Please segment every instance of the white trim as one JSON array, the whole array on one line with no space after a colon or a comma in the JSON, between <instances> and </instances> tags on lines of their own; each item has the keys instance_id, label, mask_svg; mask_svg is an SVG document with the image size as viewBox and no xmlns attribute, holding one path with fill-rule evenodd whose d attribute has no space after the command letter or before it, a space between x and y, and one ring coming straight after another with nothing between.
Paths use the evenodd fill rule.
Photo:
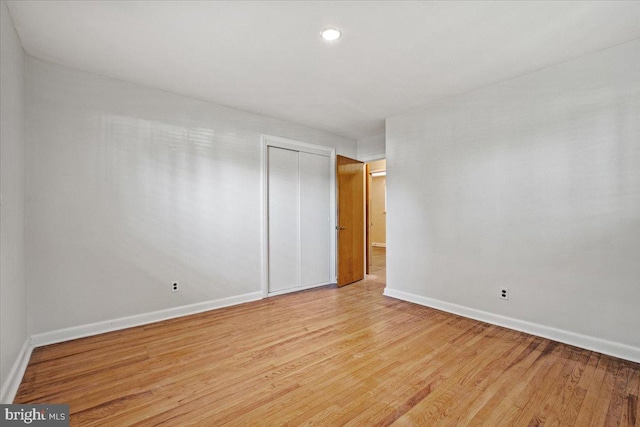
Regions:
<instances>
[{"instance_id":1,"label":"white trim","mask_svg":"<svg viewBox=\"0 0 640 427\"><path fill-rule=\"evenodd\" d=\"M333 283L337 282L336 265L337 248L336 227L337 206L336 201L336 152L335 148L317 145L269 135L261 134L262 150L262 249L262 293L264 297L287 293L318 286L323 286L332 282L321 285L304 286L291 288L283 291L269 292L269 283L268 216L268 147L273 147L287 149L299 152L304 152L329 157L330 163L330 190L329 194L330 200L329 214L330 218L329 224L330 240L330 269L329 276ZM298 215L298 230L300 227L300 215ZM301 272L298 268L298 275L300 283ZM300 251L301 244L297 244ZM300 258L300 252L297 257Z\"/></svg>"},{"instance_id":2,"label":"white trim","mask_svg":"<svg viewBox=\"0 0 640 427\"><path fill-rule=\"evenodd\" d=\"M330 147L317 145L284 138L264 134L260 136L264 145L296 151L300 151L320 155L327 157L331 157L332 153L335 153L335 149Z\"/></svg>"},{"instance_id":3,"label":"white trim","mask_svg":"<svg viewBox=\"0 0 640 427\"><path fill-rule=\"evenodd\" d=\"M269 268L268 231L269 227L268 214L268 188L269 184L268 179L268 166L269 162L268 153L268 145L265 139L265 135L261 135L262 149L262 171L261 175L262 183L262 208L261 215L262 219L261 224L262 262L262 271L261 286L262 294L265 299L268 295L268 284Z\"/></svg>"},{"instance_id":4,"label":"white trim","mask_svg":"<svg viewBox=\"0 0 640 427\"><path fill-rule=\"evenodd\" d=\"M635 362L640 364L640 348L616 342L564 330L500 315L414 294L392 289L386 287L383 294L387 296L433 308L469 318L505 327L560 342Z\"/></svg>"},{"instance_id":5,"label":"white trim","mask_svg":"<svg viewBox=\"0 0 640 427\"><path fill-rule=\"evenodd\" d=\"M274 296L295 292L301 291L324 286L331 285L335 284L335 280L334 282L329 282L309 285L305 285L292 288L289 288L277 291L271 292L269 292L268 296Z\"/></svg>"},{"instance_id":6,"label":"white trim","mask_svg":"<svg viewBox=\"0 0 640 427\"><path fill-rule=\"evenodd\" d=\"M296 217L297 239L297 258L296 262L297 278L297 283L300 284L302 283L302 270L301 266L302 252L302 234L301 229L302 225L301 220L301 205L302 197L301 190L302 182L300 162L300 151L297 151L297 210Z\"/></svg>"},{"instance_id":7,"label":"white trim","mask_svg":"<svg viewBox=\"0 0 640 427\"><path fill-rule=\"evenodd\" d=\"M382 247L386 248L386 243L381 243L371 242L372 246L377 247Z\"/></svg>"},{"instance_id":8,"label":"white trim","mask_svg":"<svg viewBox=\"0 0 640 427\"><path fill-rule=\"evenodd\" d=\"M0 391L0 403L5 404L12 404L15 398L15 396L18 390L29 362L33 347L31 338L27 337L23 345L18 354L18 356L9 372L7 377Z\"/></svg>"},{"instance_id":9,"label":"white trim","mask_svg":"<svg viewBox=\"0 0 640 427\"><path fill-rule=\"evenodd\" d=\"M330 230L330 277L333 283L337 283L337 271L336 267L337 259L337 203L336 184L337 186L336 177L336 152L334 149L330 158L330 222L329 226Z\"/></svg>"},{"instance_id":10,"label":"white trim","mask_svg":"<svg viewBox=\"0 0 640 427\"><path fill-rule=\"evenodd\" d=\"M178 307L177 307L136 315L78 326L38 334L31 336L31 342L33 347L37 347L85 337L143 325L165 320L199 313L215 309L231 306L262 299L263 296L261 292L255 292Z\"/></svg>"}]
</instances>

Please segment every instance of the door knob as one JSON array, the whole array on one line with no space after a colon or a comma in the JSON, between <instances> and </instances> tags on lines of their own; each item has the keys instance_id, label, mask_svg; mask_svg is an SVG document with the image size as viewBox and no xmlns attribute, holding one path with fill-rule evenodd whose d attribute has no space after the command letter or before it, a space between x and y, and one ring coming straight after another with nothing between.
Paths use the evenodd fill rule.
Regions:
<instances>
[{"instance_id":1,"label":"door knob","mask_svg":"<svg viewBox=\"0 0 640 427\"><path fill-rule=\"evenodd\" d=\"M336 226L336 229L339 230L344 230L347 228L340 226Z\"/></svg>"}]
</instances>

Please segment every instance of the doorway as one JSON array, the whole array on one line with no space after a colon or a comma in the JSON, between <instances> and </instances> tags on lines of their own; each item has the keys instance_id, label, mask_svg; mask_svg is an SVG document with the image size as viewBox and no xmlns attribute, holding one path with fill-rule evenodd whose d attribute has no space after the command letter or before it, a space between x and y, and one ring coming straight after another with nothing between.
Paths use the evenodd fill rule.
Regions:
<instances>
[{"instance_id":1,"label":"doorway","mask_svg":"<svg viewBox=\"0 0 640 427\"><path fill-rule=\"evenodd\" d=\"M367 163L367 195L366 199L367 213L366 217L367 225L366 229L367 231L367 274L375 274L375 270L386 265L386 216L387 206L386 199L387 195L386 186L386 159L371 161Z\"/></svg>"}]
</instances>

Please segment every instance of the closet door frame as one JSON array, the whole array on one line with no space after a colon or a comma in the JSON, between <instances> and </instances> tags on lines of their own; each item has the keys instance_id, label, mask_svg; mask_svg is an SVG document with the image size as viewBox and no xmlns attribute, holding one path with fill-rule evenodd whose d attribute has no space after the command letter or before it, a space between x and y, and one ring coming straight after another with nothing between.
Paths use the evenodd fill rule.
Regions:
<instances>
[{"instance_id":1,"label":"closet door frame","mask_svg":"<svg viewBox=\"0 0 640 427\"><path fill-rule=\"evenodd\" d=\"M330 252L329 256L330 272L330 283L336 283L336 196L336 178L335 174L336 162L336 152L334 148L301 142L289 139L261 134L262 150L262 248L262 292L265 297L322 286L327 284L317 284L306 286L301 286L283 291L269 292L269 196L268 189L269 167L268 148L272 147L325 156L329 158L330 167L329 176L330 180L329 189L329 212L327 212L329 223L327 229L330 239Z\"/></svg>"}]
</instances>

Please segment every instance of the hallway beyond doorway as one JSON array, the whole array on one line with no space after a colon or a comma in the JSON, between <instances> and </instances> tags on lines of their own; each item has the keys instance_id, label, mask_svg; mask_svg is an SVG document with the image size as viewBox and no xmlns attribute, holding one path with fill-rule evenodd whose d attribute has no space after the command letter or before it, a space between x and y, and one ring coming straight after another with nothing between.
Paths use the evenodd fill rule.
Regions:
<instances>
[{"instance_id":1,"label":"hallway beyond doorway","mask_svg":"<svg viewBox=\"0 0 640 427\"><path fill-rule=\"evenodd\" d=\"M371 260L370 273L367 275L365 280L374 280L386 284L386 247L373 247Z\"/></svg>"}]
</instances>

